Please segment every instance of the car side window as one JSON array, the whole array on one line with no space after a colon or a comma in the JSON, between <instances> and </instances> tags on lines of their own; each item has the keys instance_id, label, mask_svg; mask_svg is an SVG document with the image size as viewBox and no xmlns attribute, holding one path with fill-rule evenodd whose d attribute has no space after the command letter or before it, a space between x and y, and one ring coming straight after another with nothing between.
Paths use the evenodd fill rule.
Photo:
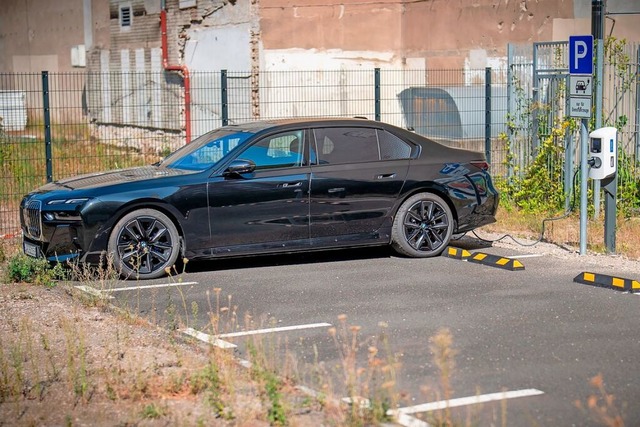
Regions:
<instances>
[{"instance_id":1,"label":"car side window","mask_svg":"<svg viewBox=\"0 0 640 427\"><path fill-rule=\"evenodd\" d=\"M381 160L385 160L406 159L411 157L411 146L398 137L384 130L377 130L380 150L380 156Z\"/></svg>"},{"instance_id":2,"label":"car side window","mask_svg":"<svg viewBox=\"0 0 640 427\"><path fill-rule=\"evenodd\" d=\"M376 161L380 159L377 137L375 129L354 127L353 128L343 127L337 127L335 128L319 128L314 130L314 134L317 148L317 156L319 164L335 164L354 163L372 161Z\"/></svg>"},{"instance_id":3,"label":"car side window","mask_svg":"<svg viewBox=\"0 0 640 427\"><path fill-rule=\"evenodd\" d=\"M283 133L267 137L262 139L248 148L238 156L239 159L250 160L256 164L256 170L290 167L297 167L303 164L304 131L298 130L296 131Z\"/></svg>"},{"instance_id":4,"label":"car side window","mask_svg":"<svg viewBox=\"0 0 640 427\"><path fill-rule=\"evenodd\" d=\"M171 167L192 170L204 170L210 167L216 163L242 142L242 138L234 135L229 135L221 138L214 139L199 147L189 154L171 163Z\"/></svg>"}]
</instances>

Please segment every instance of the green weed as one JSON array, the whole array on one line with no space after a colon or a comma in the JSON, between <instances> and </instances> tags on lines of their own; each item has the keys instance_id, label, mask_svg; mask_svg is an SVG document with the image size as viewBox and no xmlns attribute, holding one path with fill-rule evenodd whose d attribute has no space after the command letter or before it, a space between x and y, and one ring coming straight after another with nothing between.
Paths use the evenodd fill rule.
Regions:
<instances>
[{"instance_id":1,"label":"green weed","mask_svg":"<svg viewBox=\"0 0 640 427\"><path fill-rule=\"evenodd\" d=\"M257 343L258 339L253 339L248 344L248 350L251 357L251 377L261 385L262 390L260 394L262 399L268 405L267 414L267 419L271 425L283 426L287 424L287 412L283 403L283 395L282 391L284 384L275 371L275 367L267 367L268 360L267 355L263 352L264 346L262 342Z\"/></svg>"},{"instance_id":2,"label":"green weed","mask_svg":"<svg viewBox=\"0 0 640 427\"><path fill-rule=\"evenodd\" d=\"M234 418L233 412L225 403L222 398L222 385L218 366L211 359L205 368L193 374L189 379L190 393L195 394L205 393L205 401L213 410L216 416L229 420Z\"/></svg>"},{"instance_id":3,"label":"green weed","mask_svg":"<svg viewBox=\"0 0 640 427\"><path fill-rule=\"evenodd\" d=\"M86 340L83 332L76 327L70 319L61 319L61 326L65 337L67 360L67 373L69 383L76 398L84 402L88 401L93 393L92 386L90 382L88 367L88 350L86 344Z\"/></svg>"},{"instance_id":4,"label":"green weed","mask_svg":"<svg viewBox=\"0 0 640 427\"><path fill-rule=\"evenodd\" d=\"M10 258L7 266L6 277L6 281L10 283L19 282L33 283L46 286L55 286L56 281L65 277L64 268L59 264L55 264L52 268L47 260L39 258L33 258L19 253Z\"/></svg>"},{"instance_id":5,"label":"green weed","mask_svg":"<svg viewBox=\"0 0 640 427\"><path fill-rule=\"evenodd\" d=\"M141 412L141 417L145 419L156 419L164 417L167 413L166 409L159 406L154 403L149 404L144 406L143 410Z\"/></svg>"}]
</instances>

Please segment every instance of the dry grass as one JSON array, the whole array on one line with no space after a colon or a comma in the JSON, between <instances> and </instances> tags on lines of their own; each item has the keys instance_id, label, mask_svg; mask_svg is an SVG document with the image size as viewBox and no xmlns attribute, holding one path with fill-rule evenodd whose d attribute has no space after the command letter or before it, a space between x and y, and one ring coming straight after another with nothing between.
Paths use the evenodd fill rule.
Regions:
<instances>
[{"instance_id":1,"label":"dry grass","mask_svg":"<svg viewBox=\"0 0 640 427\"><path fill-rule=\"evenodd\" d=\"M3 425L166 425L313 425L324 424L324 416L315 400L309 399L294 388L292 382L275 380L275 376L257 376L237 363L233 353L186 339L181 333L162 330L140 318L116 312L105 304L96 304L85 297L76 298L74 289L63 284L51 289L28 284L0 285L0 315L4 320L0 326L0 418ZM277 400L264 389L276 383ZM274 401L280 405L278 411L273 410ZM277 414L279 418L271 419L269 414Z\"/></svg>"},{"instance_id":2,"label":"dry grass","mask_svg":"<svg viewBox=\"0 0 640 427\"><path fill-rule=\"evenodd\" d=\"M540 237L542 222L547 216L536 214L526 214L518 211L501 208L498 212L496 223L483 227L479 234L484 230L500 234L510 234L515 237L521 237L535 240ZM618 218L616 226L616 253L632 259L640 259L640 218ZM579 247L580 239L580 231L579 214L575 213L563 219L546 223L544 235L544 240L561 246ZM587 249L596 253L606 253L604 242L604 218L602 214L597 220L589 219L587 227Z\"/></svg>"},{"instance_id":3,"label":"dry grass","mask_svg":"<svg viewBox=\"0 0 640 427\"><path fill-rule=\"evenodd\" d=\"M575 402L576 407L590 414L593 419L603 426L610 427L624 427L625 424L621 410L615 396L611 393L607 392L602 374L598 374L590 380L591 387L595 390L592 394L588 396L585 403L579 400Z\"/></svg>"}]
</instances>

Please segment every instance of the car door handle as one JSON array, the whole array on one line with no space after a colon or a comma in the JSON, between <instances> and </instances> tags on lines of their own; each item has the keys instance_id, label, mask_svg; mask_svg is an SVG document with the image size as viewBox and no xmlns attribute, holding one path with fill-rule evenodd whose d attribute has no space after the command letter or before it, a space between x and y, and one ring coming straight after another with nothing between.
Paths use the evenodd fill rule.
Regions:
<instances>
[{"instance_id":1,"label":"car door handle","mask_svg":"<svg viewBox=\"0 0 640 427\"><path fill-rule=\"evenodd\" d=\"M390 173L386 174L381 174L376 176L375 178L379 180L382 179L389 179L394 178L396 177L396 173Z\"/></svg>"},{"instance_id":2,"label":"car door handle","mask_svg":"<svg viewBox=\"0 0 640 427\"><path fill-rule=\"evenodd\" d=\"M285 188L300 187L302 186L302 182L297 182L293 183L287 183L279 184L278 187Z\"/></svg>"}]
</instances>

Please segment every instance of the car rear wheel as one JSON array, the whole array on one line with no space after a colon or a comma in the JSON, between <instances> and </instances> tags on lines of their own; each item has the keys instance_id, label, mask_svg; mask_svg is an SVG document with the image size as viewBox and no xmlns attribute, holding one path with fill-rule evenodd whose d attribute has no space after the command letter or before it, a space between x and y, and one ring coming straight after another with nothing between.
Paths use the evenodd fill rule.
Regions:
<instances>
[{"instance_id":1,"label":"car rear wheel","mask_svg":"<svg viewBox=\"0 0 640 427\"><path fill-rule=\"evenodd\" d=\"M167 267L172 267L177 260L180 250L180 239L176 228L172 221L164 214L154 209L141 209L129 213L119 220L114 227L109 240L108 250L113 256L114 265L122 277L130 279L136 278L143 279L151 279L163 276Z\"/></svg>"},{"instance_id":2,"label":"car rear wheel","mask_svg":"<svg viewBox=\"0 0 640 427\"><path fill-rule=\"evenodd\" d=\"M454 224L452 212L447 203L440 197L432 193L419 193L409 198L402 204L397 213L394 221L392 233L392 245L397 252L403 255L414 257L430 257L438 255L443 251L450 241Z\"/></svg>"}]
</instances>

